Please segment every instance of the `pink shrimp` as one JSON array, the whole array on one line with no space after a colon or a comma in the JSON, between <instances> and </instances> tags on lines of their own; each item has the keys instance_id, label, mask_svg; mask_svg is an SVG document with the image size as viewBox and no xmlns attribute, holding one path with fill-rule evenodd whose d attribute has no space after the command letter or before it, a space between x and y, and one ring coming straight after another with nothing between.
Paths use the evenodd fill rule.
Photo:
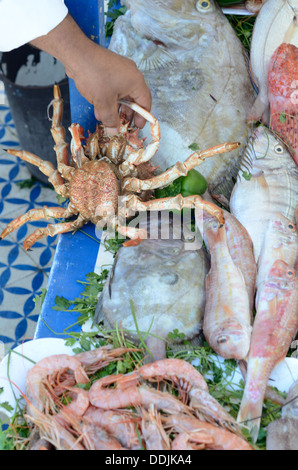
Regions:
<instances>
[{"instance_id":1,"label":"pink shrimp","mask_svg":"<svg viewBox=\"0 0 298 470\"><path fill-rule=\"evenodd\" d=\"M100 426L89 423L83 423L81 427L83 435L83 439L85 446L88 450L126 450L119 442L116 438L112 436L108 433L102 428Z\"/></svg>"},{"instance_id":2,"label":"pink shrimp","mask_svg":"<svg viewBox=\"0 0 298 470\"><path fill-rule=\"evenodd\" d=\"M120 360L122 356L126 353L138 351L140 350L136 348L127 348L123 347L117 348L113 348L112 345L108 345L97 348L93 350L80 353L75 356L81 363L88 375L90 375L103 368L107 366L110 362Z\"/></svg>"},{"instance_id":3,"label":"pink shrimp","mask_svg":"<svg viewBox=\"0 0 298 470\"><path fill-rule=\"evenodd\" d=\"M189 441L204 444L206 448L216 450L254 450L244 438L225 429L200 420L193 416L188 416L179 414L177 415L172 415L164 418L165 423L165 427L169 428L174 431L183 435L180 439L177 439L176 443L172 442L172 449L174 444L177 451L179 445L183 444L187 445L191 445Z\"/></svg>"},{"instance_id":4,"label":"pink shrimp","mask_svg":"<svg viewBox=\"0 0 298 470\"><path fill-rule=\"evenodd\" d=\"M122 446L129 449L136 450L141 448L141 444L136 430L137 426L136 417L133 416L132 413L124 411L109 410L105 410L91 406L90 406L84 415L84 421L101 426L105 430L116 438Z\"/></svg>"},{"instance_id":5,"label":"pink shrimp","mask_svg":"<svg viewBox=\"0 0 298 470\"><path fill-rule=\"evenodd\" d=\"M26 394L29 401L28 408L28 415L33 413L33 417L36 409L43 411L46 402L49 398L49 394L47 393L45 384L49 377L53 376L53 374L61 373L61 371L71 371L72 374L76 383L88 383L89 379L80 361L76 357L63 354L59 354L44 358L31 368L27 375L26 382Z\"/></svg>"},{"instance_id":6,"label":"pink shrimp","mask_svg":"<svg viewBox=\"0 0 298 470\"><path fill-rule=\"evenodd\" d=\"M161 409L168 412L176 412L187 413L189 412L189 408L169 393L159 391L143 385L141 386L132 385L125 388L105 388L101 378L90 387L89 394L90 403L96 407L103 409L117 409L121 408L142 406L146 408L153 404L160 410Z\"/></svg>"},{"instance_id":7,"label":"pink shrimp","mask_svg":"<svg viewBox=\"0 0 298 470\"><path fill-rule=\"evenodd\" d=\"M167 434L164 429L161 421L161 417L154 406L150 406L148 413L145 409L141 409L140 412L142 419L141 427L142 431L142 436L145 442L146 450L169 450L171 449L169 436Z\"/></svg>"}]
</instances>

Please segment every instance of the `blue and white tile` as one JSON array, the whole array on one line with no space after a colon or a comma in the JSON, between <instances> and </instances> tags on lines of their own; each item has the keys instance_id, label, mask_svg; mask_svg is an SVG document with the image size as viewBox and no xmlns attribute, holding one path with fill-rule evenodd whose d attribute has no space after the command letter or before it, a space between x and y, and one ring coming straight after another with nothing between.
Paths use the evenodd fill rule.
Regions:
<instances>
[{"instance_id":1,"label":"blue and white tile","mask_svg":"<svg viewBox=\"0 0 298 470\"><path fill-rule=\"evenodd\" d=\"M28 223L13 232L0 242L0 341L4 343L6 351L33 337L39 312L35 308L34 298L41 293L43 288L47 287L48 278L57 242L57 237L47 237L37 242L29 253L23 249L23 240L38 227L44 227L48 223L42 220ZM49 207L58 205L55 191L38 182L30 188L20 188L18 182L32 178L24 162L17 157L8 154L2 149L7 148L19 149L19 145L16 130L11 115L2 83L0 81L0 231L2 232L6 225L15 218L31 209L41 208L45 205Z\"/></svg>"}]
</instances>

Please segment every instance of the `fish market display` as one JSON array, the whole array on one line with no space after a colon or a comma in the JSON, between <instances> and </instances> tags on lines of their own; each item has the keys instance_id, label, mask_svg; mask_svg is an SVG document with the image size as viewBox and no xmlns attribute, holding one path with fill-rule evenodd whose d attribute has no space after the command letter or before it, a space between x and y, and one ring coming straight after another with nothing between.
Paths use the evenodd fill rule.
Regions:
<instances>
[{"instance_id":1,"label":"fish market display","mask_svg":"<svg viewBox=\"0 0 298 470\"><path fill-rule=\"evenodd\" d=\"M242 159L241 166L230 200L231 213L238 219L248 232L252 241L256 261L258 261L268 223L273 214L279 212L295 224L295 213L298 202L298 168L287 149L277 136L264 126L258 126L249 142Z\"/></svg>"},{"instance_id":2,"label":"fish market display","mask_svg":"<svg viewBox=\"0 0 298 470\"><path fill-rule=\"evenodd\" d=\"M27 375L25 397L27 404L25 419L34 429L29 446L32 450L142 450L200 449L229 450L253 450L242 434L233 417L210 395L204 378L192 365L182 359L166 359L138 367L126 374L114 374L99 378L95 374L113 361L120 361L138 350L124 347L115 349L111 346L106 346L71 356L63 354L46 357L32 366ZM163 392L151 386L153 381L163 382ZM196 432L185 440L186 429ZM79 385L83 383L90 385L84 389ZM173 394L174 386L178 392L178 396Z\"/></svg>"},{"instance_id":3,"label":"fish market display","mask_svg":"<svg viewBox=\"0 0 298 470\"><path fill-rule=\"evenodd\" d=\"M270 61L277 48L283 43L287 43L292 44L298 47L298 24L297 22L298 0L266 0L257 16L254 26L250 51L250 68L254 82L258 88L259 93L255 102L248 114L248 119L252 121L257 121L262 118L264 123L268 126L269 122L268 74Z\"/></svg>"},{"instance_id":4,"label":"fish market display","mask_svg":"<svg viewBox=\"0 0 298 470\"><path fill-rule=\"evenodd\" d=\"M270 127L280 135L289 146L289 150L293 153L293 158L298 166L298 86L298 47L284 42L274 53L269 64L269 75L268 79L270 111Z\"/></svg>"},{"instance_id":5,"label":"fish market display","mask_svg":"<svg viewBox=\"0 0 298 470\"><path fill-rule=\"evenodd\" d=\"M258 263L257 283L257 287L263 283L267 278L271 267L274 261L278 260L282 260L287 263L289 267L295 269L295 265L298 259L298 238L297 227L288 219L278 212L271 217L265 234L262 248Z\"/></svg>"},{"instance_id":6,"label":"fish market display","mask_svg":"<svg viewBox=\"0 0 298 470\"><path fill-rule=\"evenodd\" d=\"M116 256L114 264L101 296L97 310L96 318L98 322L102 314L110 326L121 325L123 330L137 339L136 324L141 332L148 332L146 343L154 358L165 357L165 341L169 333L177 329L188 338L192 338L201 332L205 302L205 278L209 268L207 255L203 248L199 250L186 250L184 242L180 239L176 240L157 240L149 239L136 246L131 246L120 248Z\"/></svg>"},{"instance_id":7,"label":"fish market display","mask_svg":"<svg viewBox=\"0 0 298 470\"><path fill-rule=\"evenodd\" d=\"M247 372L244 392L237 420L248 427L252 437L255 442L258 436L265 391L271 371L278 361L285 357L298 328L298 317L297 313L298 297L298 281L296 273L288 264L281 260L277 260L273 264L265 281L259 286L257 295L256 312L247 364Z\"/></svg>"},{"instance_id":8,"label":"fish market display","mask_svg":"<svg viewBox=\"0 0 298 470\"><path fill-rule=\"evenodd\" d=\"M246 115L254 100L254 93L247 66L246 53L228 20L213 0L188 1L176 0L126 0L120 2L128 8L127 13L117 19L110 45L110 50L133 59L143 74L153 97L152 113L158 117L161 129L161 141L158 152L153 160L163 171L178 161L183 161L189 152L189 146L195 143L202 149L227 140L238 141L244 145L251 129L246 120ZM199 170L211 185L218 184L220 178L224 176L239 158L239 152L213 157L201 165ZM148 135L146 128L143 135Z\"/></svg>"},{"instance_id":9,"label":"fish market display","mask_svg":"<svg viewBox=\"0 0 298 470\"><path fill-rule=\"evenodd\" d=\"M220 228L213 219L204 224L204 236L207 241L209 251L211 255L211 267L206 280L206 302L203 326L203 332L209 345L221 356L225 358L244 359L248 353L251 333L251 313L248 294L243 274L233 261L228 247L226 231L224 226Z\"/></svg>"}]
</instances>

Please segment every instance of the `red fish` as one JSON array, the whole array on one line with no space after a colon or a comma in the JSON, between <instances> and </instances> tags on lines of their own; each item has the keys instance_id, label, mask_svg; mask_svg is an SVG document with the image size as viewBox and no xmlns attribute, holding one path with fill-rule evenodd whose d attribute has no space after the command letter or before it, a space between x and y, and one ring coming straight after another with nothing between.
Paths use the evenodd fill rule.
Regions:
<instances>
[{"instance_id":1,"label":"red fish","mask_svg":"<svg viewBox=\"0 0 298 470\"><path fill-rule=\"evenodd\" d=\"M288 146L294 160L298 166L298 48L294 45L286 43L282 43L275 51L270 61L268 75L269 92L270 114L270 120L271 128L276 131Z\"/></svg>"},{"instance_id":2,"label":"red fish","mask_svg":"<svg viewBox=\"0 0 298 470\"><path fill-rule=\"evenodd\" d=\"M277 260L273 264L266 279L258 289L256 308L257 312L253 327L247 365L247 372L244 391L237 421L246 425L250 430L252 439L256 441L258 436L264 398L266 389L271 372L277 363L285 357L289 349L292 340L298 330L298 317L297 313L298 297L298 280L294 269L282 260Z\"/></svg>"}]
</instances>

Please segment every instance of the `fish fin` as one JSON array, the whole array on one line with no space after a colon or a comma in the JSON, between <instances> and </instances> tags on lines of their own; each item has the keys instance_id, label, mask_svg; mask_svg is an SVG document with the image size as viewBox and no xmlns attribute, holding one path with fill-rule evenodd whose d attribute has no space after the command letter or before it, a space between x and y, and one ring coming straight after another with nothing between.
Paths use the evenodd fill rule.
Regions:
<instances>
[{"instance_id":1,"label":"fish fin","mask_svg":"<svg viewBox=\"0 0 298 470\"><path fill-rule=\"evenodd\" d=\"M240 168L240 157L237 162L232 165L234 166L229 168L226 175L219 180L214 184L208 186L209 193L211 194L212 198L217 201L227 209L230 210L229 200L237 179L238 172Z\"/></svg>"},{"instance_id":2,"label":"fish fin","mask_svg":"<svg viewBox=\"0 0 298 470\"><path fill-rule=\"evenodd\" d=\"M166 357L166 348L167 342L166 340L161 338L162 337L157 337L153 335L148 335L145 342L148 349L148 353L145 358L145 363L149 363L154 362L161 359L165 359ZM149 353L150 350L150 355Z\"/></svg>"},{"instance_id":3,"label":"fish fin","mask_svg":"<svg viewBox=\"0 0 298 470\"><path fill-rule=\"evenodd\" d=\"M158 46L154 51L151 56L143 57L136 62L138 68L142 71L146 71L155 70L163 68L168 65L173 64L176 60L168 50L162 46Z\"/></svg>"},{"instance_id":4,"label":"fish fin","mask_svg":"<svg viewBox=\"0 0 298 470\"><path fill-rule=\"evenodd\" d=\"M240 278L241 278L243 283L246 289L246 283L242 270L234 263L235 266L239 274Z\"/></svg>"},{"instance_id":5,"label":"fish fin","mask_svg":"<svg viewBox=\"0 0 298 470\"><path fill-rule=\"evenodd\" d=\"M102 293L101 293L98 300L95 310L94 315L94 323L98 323L97 324L103 321L104 317L104 315L102 305L102 297L103 297Z\"/></svg>"},{"instance_id":6,"label":"fish fin","mask_svg":"<svg viewBox=\"0 0 298 470\"><path fill-rule=\"evenodd\" d=\"M253 122L257 121L262 120L264 116L268 118L269 107L269 103L268 98L263 98L261 93L259 93L253 105L249 111L247 115L247 121L249 122Z\"/></svg>"},{"instance_id":7,"label":"fish fin","mask_svg":"<svg viewBox=\"0 0 298 470\"><path fill-rule=\"evenodd\" d=\"M254 403L250 400L244 395L241 404L239 412L237 418L237 423L246 427L249 431L253 442L255 443L257 440L259 432L263 405L263 399L258 401Z\"/></svg>"}]
</instances>

